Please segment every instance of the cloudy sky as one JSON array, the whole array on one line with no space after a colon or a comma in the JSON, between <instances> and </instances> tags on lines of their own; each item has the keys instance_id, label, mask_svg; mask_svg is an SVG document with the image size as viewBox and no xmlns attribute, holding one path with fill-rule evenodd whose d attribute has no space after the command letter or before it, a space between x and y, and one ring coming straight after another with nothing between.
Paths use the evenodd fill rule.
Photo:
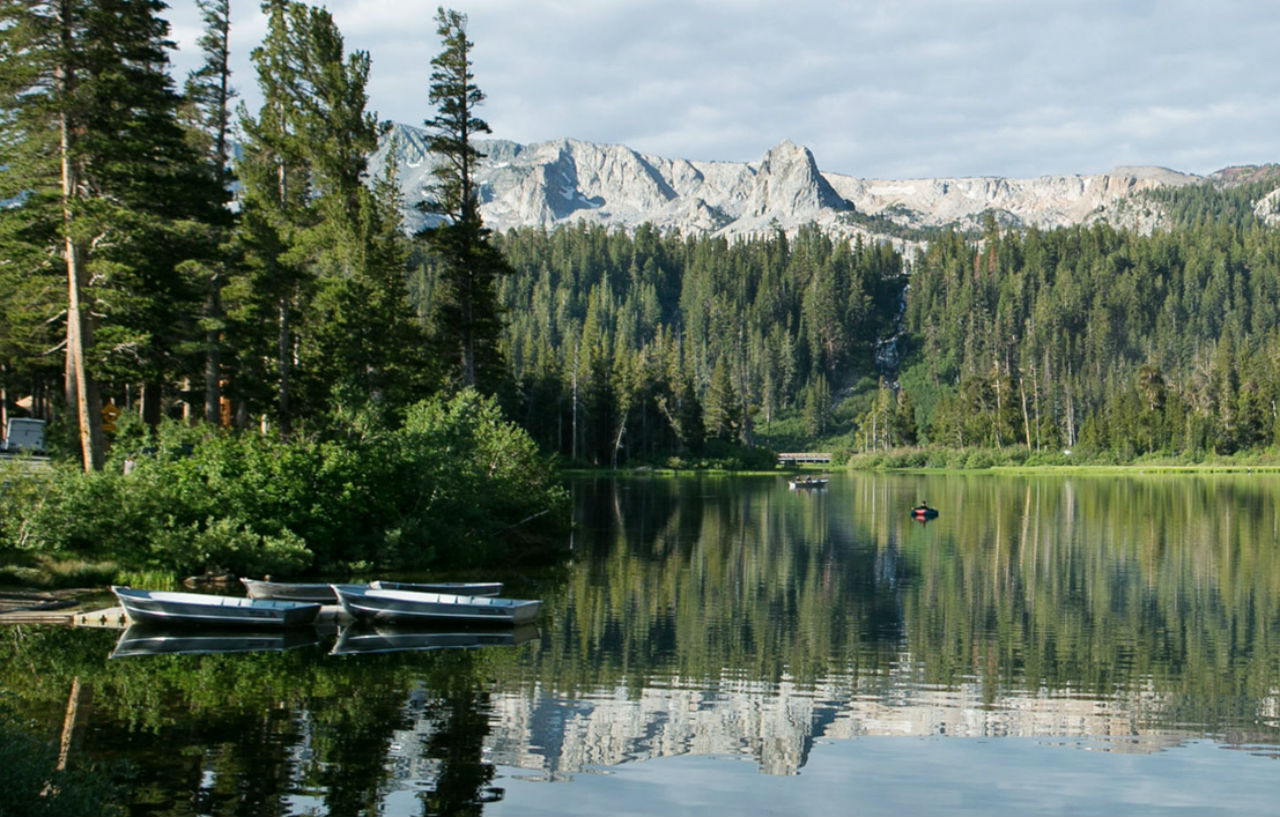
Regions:
<instances>
[{"instance_id":1,"label":"cloudy sky","mask_svg":"<svg viewBox=\"0 0 1280 817\"><path fill-rule=\"evenodd\" d=\"M1270 0L630 0L456 0L448 6L468 15L476 82L488 97L480 112L498 137L526 143L564 137L624 145L659 156L707 160L752 161L785 137L811 148L821 169L860 177L897 178L993 175L1012 177L1103 172L1120 165L1158 165L1201 175L1234 164L1280 161L1280 3ZM371 106L382 118L417 125L431 113L427 101L428 60L440 50L434 23L437 0L329 0L348 47L372 55ZM256 0L233 0L234 83L249 104L256 102L249 54L265 30ZM193 0L169 0L178 72L193 68L199 23Z\"/></svg>"}]
</instances>

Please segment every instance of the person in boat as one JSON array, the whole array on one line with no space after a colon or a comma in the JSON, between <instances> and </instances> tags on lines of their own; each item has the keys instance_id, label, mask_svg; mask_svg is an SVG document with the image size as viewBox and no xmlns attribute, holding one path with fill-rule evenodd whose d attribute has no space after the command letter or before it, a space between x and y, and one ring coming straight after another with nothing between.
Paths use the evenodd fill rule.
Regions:
<instances>
[{"instance_id":1,"label":"person in boat","mask_svg":"<svg viewBox=\"0 0 1280 817\"><path fill-rule=\"evenodd\" d=\"M918 505L913 508L913 514L922 515L934 512L934 510L928 506L927 501L922 500Z\"/></svg>"}]
</instances>

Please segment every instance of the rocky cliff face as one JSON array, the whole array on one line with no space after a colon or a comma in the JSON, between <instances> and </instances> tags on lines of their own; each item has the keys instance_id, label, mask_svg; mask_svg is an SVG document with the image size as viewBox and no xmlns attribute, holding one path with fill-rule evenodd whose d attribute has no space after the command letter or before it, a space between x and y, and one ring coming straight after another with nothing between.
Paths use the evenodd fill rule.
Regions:
<instances>
[{"instance_id":1,"label":"rocky cliff face","mask_svg":"<svg viewBox=\"0 0 1280 817\"><path fill-rule=\"evenodd\" d=\"M645 155L620 145L600 145L568 139L531 145L495 140L476 143L486 155L480 174L482 214L487 226L498 231L520 226L553 226L578 222L630 228L646 222L687 233L745 236L780 229L790 232L811 221L834 235L880 237L883 229L854 216L882 216L900 227L976 226L989 211L1003 224L1051 228L1102 219L1140 227L1158 221L1158 215L1118 206L1136 192L1158 186L1194 183L1202 178L1160 168L1118 168L1110 173L1087 176L1048 176L1035 179L975 178L896 180L872 180L821 172L810 150L784 140L753 163L699 162ZM410 230L423 226L425 217L412 206L427 195L432 164L421 130L397 124L384 139L370 166L379 172L394 149L407 207L405 219Z\"/></svg>"}]
</instances>

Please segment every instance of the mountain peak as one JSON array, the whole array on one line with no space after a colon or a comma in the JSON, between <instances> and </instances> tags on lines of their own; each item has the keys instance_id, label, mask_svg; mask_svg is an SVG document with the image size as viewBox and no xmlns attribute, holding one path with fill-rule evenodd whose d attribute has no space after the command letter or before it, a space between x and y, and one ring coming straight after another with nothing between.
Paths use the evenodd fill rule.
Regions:
<instances>
[{"instance_id":1,"label":"mountain peak","mask_svg":"<svg viewBox=\"0 0 1280 817\"><path fill-rule=\"evenodd\" d=\"M1109 173L1086 176L1048 176L1025 180L998 178L874 180L821 172L811 151L786 137L765 151L757 162L705 162L645 155L623 145L604 145L567 138L526 145L500 140L477 141L476 146L486 156L478 170L482 215L487 226L499 231L522 226L551 227L579 222L629 229L644 223L689 233L740 236L780 230L793 232L809 222L836 236L887 239L847 216L851 209L870 215L882 214L901 227L975 226L991 210L1006 224L1052 228L1102 218L1122 218L1114 204L1142 189L1200 181L1198 177L1162 168L1118 167ZM415 204L422 199L435 159L426 152L427 134L419 128L394 124L370 162L371 175L386 163L394 141L405 205L406 229L423 226ZM1250 168L1230 174L1236 178L1260 175L1267 170Z\"/></svg>"},{"instance_id":2,"label":"mountain peak","mask_svg":"<svg viewBox=\"0 0 1280 817\"><path fill-rule=\"evenodd\" d=\"M846 211L853 207L838 195L820 172L812 152L786 138L766 152L756 167L756 183L748 199L746 213L752 219L765 219L783 224L793 223L797 217L816 220L823 210Z\"/></svg>"},{"instance_id":3,"label":"mountain peak","mask_svg":"<svg viewBox=\"0 0 1280 817\"><path fill-rule=\"evenodd\" d=\"M795 143L789 138L784 138L766 151L766 155L793 153L802 152L808 154L808 149Z\"/></svg>"}]
</instances>

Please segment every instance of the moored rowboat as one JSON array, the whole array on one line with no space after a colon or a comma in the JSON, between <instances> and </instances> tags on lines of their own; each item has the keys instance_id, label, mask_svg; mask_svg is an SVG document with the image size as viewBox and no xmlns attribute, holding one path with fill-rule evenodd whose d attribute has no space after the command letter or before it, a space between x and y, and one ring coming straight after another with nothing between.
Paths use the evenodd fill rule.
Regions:
<instances>
[{"instance_id":1,"label":"moored rowboat","mask_svg":"<svg viewBox=\"0 0 1280 817\"><path fill-rule=\"evenodd\" d=\"M405 590L417 592L440 593L469 596L497 596L502 592L503 584L499 582L450 582L428 583L411 583L380 580L375 580L368 585L373 589L386 590Z\"/></svg>"},{"instance_id":2,"label":"moored rowboat","mask_svg":"<svg viewBox=\"0 0 1280 817\"><path fill-rule=\"evenodd\" d=\"M131 622L181 625L275 627L298 626L312 624L320 612L321 604L245 598L195 593L143 590L113 585L112 590L120 602Z\"/></svg>"},{"instance_id":3,"label":"moored rowboat","mask_svg":"<svg viewBox=\"0 0 1280 817\"><path fill-rule=\"evenodd\" d=\"M309 602L331 605L338 604L338 599L331 583L301 583L279 582L241 578L249 598ZM476 596L496 596L501 592L503 584L499 582L463 582L411 583L391 582L378 580L369 584L376 589L394 589Z\"/></svg>"},{"instance_id":4,"label":"moored rowboat","mask_svg":"<svg viewBox=\"0 0 1280 817\"><path fill-rule=\"evenodd\" d=\"M355 619L383 622L464 622L476 624L511 626L531 621L537 615L541 601L372 588L358 585L334 585L339 601L345 611Z\"/></svg>"},{"instance_id":5,"label":"moored rowboat","mask_svg":"<svg viewBox=\"0 0 1280 817\"><path fill-rule=\"evenodd\" d=\"M330 583L289 583L243 578L239 580L244 584L248 597L254 599L267 599L325 604L336 604L337 600Z\"/></svg>"}]
</instances>

